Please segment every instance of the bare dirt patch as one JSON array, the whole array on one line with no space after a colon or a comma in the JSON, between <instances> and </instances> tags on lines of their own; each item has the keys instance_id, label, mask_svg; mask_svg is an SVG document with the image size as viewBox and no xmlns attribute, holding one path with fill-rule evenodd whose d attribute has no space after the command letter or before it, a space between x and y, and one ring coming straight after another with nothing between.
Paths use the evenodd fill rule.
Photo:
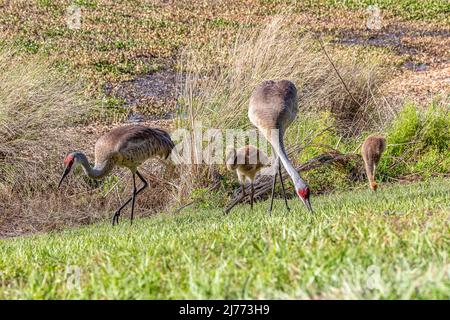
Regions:
<instances>
[{"instance_id":1,"label":"bare dirt patch","mask_svg":"<svg viewBox=\"0 0 450 320\"><path fill-rule=\"evenodd\" d=\"M396 69L396 74L383 88L383 92L389 100L400 102L406 98L422 105L429 104L435 95L450 94L450 29L440 29L429 27L422 29L409 23L396 25L391 24L382 30L376 32L347 30L341 32L340 36L332 42L351 46L355 45L385 48L395 53L402 62Z\"/></svg>"},{"instance_id":2,"label":"bare dirt patch","mask_svg":"<svg viewBox=\"0 0 450 320\"><path fill-rule=\"evenodd\" d=\"M104 89L105 94L114 96L123 100L125 104L124 107L132 110L128 120L133 120L138 121L156 119L169 119L173 118L176 105L177 79L177 75L175 71L168 69L155 72L144 75L138 76L131 80L118 83L117 85L107 84Z\"/></svg>"},{"instance_id":3,"label":"bare dirt patch","mask_svg":"<svg viewBox=\"0 0 450 320\"><path fill-rule=\"evenodd\" d=\"M363 31L347 29L341 31L337 39L333 40L334 43L349 45L357 45L379 47L388 49L399 55L407 55L411 59L419 59L423 62L436 64L443 63L449 60L447 53L450 47L450 30L431 29L427 30L416 29L418 27L408 27L400 25L391 25L379 31ZM406 64L405 67L410 66Z\"/></svg>"},{"instance_id":4,"label":"bare dirt patch","mask_svg":"<svg viewBox=\"0 0 450 320\"><path fill-rule=\"evenodd\" d=\"M423 105L430 103L436 95L446 95L450 94L450 62L449 62L421 71L407 70L386 84L383 88L386 96L395 99L406 98Z\"/></svg>"}]
</instances>

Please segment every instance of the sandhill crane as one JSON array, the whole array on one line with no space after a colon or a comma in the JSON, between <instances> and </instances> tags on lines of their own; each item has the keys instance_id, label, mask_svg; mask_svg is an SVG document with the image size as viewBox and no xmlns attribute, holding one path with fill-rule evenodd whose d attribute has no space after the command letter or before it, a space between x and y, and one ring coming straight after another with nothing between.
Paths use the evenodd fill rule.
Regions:
<instances>
[{"instance_id":1,"label":"sandhill crane","mask_svg":"<svg viewBox=\"0 0 450 320\"><path fill-rule=\"evenodd\" d=\"M264 167L270 166L269 159L266 154L257 148L251 145L247 145L236 150L235 148L230 148L226 157L226 163L227 169L231 171L235 170L242 188L242 195L241 199L245 197L245 185L246 181L249 181L251 185L250 201L251 209L253 209L254 187L254 181L257 173ZM229 213L234 206L234 205L226 208L224 213Z\"/></svg>"},{"instance_id":2,"label":"sandhill crane","mask_svg":"<svg viewBox=\"0 0 450 320\"><path fill-rule=\"evenodd\" d=\"M369 183L370 188L375 191L377 190L377 184L375 180L375 169L379 162L382 154L386 147L386 141L384 137L377 135L370 135L363 143L361 149L361 153L364 161L365 167L366 172Z\"/></svg>"},{"instance_id":3,"label":"sandhill crane","mask_svg":"<svg viewBox=\"0 0 450 320\"><path fill-rule=\"evenodd\" d=\"M100 179L108 175L115 166L127 167L132 172L133 184L133 192L131 197L121 206L116 211L113 217L113 225L119 222L119 218L121 211L128 203L132 202L131 215L131 223L133 222L134 210L136 196L148 186L147 182L139 171L137 170L138 166L150 158L159 157L166 160L175 146L168 133L160 129L147 127L142 125L128 125L113 129L98 139L95 145L95 166L91 167L85 155L80 152L71 152L65 157L64 164L64 171L58 186L58 189L67 175L77 166L81 165L86 175L93 179ZM137 175L143 183L143 186L137 191L135 175Z\"/></svg>"},{"instance_id":4,"label":"sandhill crane","mask_svg":"<svg viewBox=\"0 0 450 320\"><path fill-rule=\"evenodd\" d=\"M297 90L294 84L288 80L272 81L263 81L253 92L250 99L248 114L250 120L271 144L275 159L275 170L273 180L271 199L269 213L272 212L274 191L277 177L279 173L283 192L286 208L289 210L286 197L283 179L281 172L280 160L294 183L295 189L297 194L311 213L312 207L309 200L310 190L306 182L300 176L291 163L288 157L285 149L283 140L284 134L287 128L294 120L298 112L298 105Z\"/></svg>"}]
</instances>

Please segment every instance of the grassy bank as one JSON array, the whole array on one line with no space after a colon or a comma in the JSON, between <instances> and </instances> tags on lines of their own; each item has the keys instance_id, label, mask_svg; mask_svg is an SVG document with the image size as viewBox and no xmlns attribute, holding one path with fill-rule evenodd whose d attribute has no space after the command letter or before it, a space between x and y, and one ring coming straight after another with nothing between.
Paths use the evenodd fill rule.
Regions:
<instances>
[{"instance_id":1,"label":"grassy bank","mask_svg":"<svg viewBox=\"0 0 450 320\"><path fill-rule=\"evenodd\" d=\"M223 216L220 209L210 210L188 210L177 216L163 215L153 218L137 220L132 227L126 220L117 228L110 227L109 222L56 233L0 241L0 298L261 298L309 298L316 299L339 298L431 298L444 299L450 297L449 224L450 196L450 181L442 179L433 179L429 181L406 185L384 185L376 195L365 188L313 198L316 214L309 216L299 201L291 200L291 213L284 212L283 201L276 201L273 216L266 215L267 202L257 204L253 213L247 206L240 206L228 216Z\"/></svg>"}]
</instances>

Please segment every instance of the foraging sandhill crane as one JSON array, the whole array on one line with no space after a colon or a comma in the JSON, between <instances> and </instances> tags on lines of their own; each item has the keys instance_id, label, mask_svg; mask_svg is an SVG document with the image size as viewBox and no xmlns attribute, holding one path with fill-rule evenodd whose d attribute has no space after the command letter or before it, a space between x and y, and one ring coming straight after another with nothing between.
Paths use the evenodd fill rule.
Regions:
<instances>
[{"instance_id":1,"label":"foraging sandhill crane","mask_svg":"<svg viewBox=\"0 0 450 320\"><path fill-rule=\"evenodd\" d=\"M311 213L312 207L309 198L310 194L310 190L306 182L300 176L291 163L288 157L285 149L283 140L286 129L294 120L298 112L298 103L297 90L294 84L287 80L282 80L278 81L263 81L253 92L250 99L248 114L249 119L259 130L270 143L275 157L275 171L273 179L272 191L269 212L272 212L274 191L277 177L279 173L286 207L289 211L285 192L283 178L281 172L280 160L293 182L297 194Z\"/></svg>"},{"instance_id":2,"label":"foraging sandhill crane","mask_svg":"<svg viewBox=\"0 0 450 320\"><path fill-rule=\"evenodd\" d=\"M375 170L380 160L381 156L384 151L386 147L386 141L384 137L377 135L370 135L363 143L361 149L361 153L364 161L365 167L366 172L369 183L370 188L376 192L378 186L375 180Z\"/></svg>"},{"instance_id":3,"label":"foraging sandhill crane","mask_svg":"<svg viewBox=\"0 0 450 320\"><path fill-rule=\"evenodd\" d=\"M253 209L254 187L254 181L257 173L264 167L270 166L269 159L266 154L257 148L251 145L247 145L236 150L235 148L230 148L226 157L226 165L228 170L232 171L236 171L242 190L241 200L246 196L245 189L245 183L249 180L251 187L250 199L251 209ZM224 213L229 213L234 206L234 205L226 208Z\"/></svg>"},{"instance_id":4,"label":"foraging sandhill crane","mask_svg":"<svg viewBox=\"0 0 450 320\"><path fill-rule=\"evenodd\" d=\"M166 160L175 146L168 133L160 129L147 127L142 125L128 125L113 129L98 139L95 145L95 164L92 168L85 155L80 152L73 152L68 154L64 161L64 171L58 186L58 189L67 175L79 165L81 165L86 175L93 179L100 179L108 175L115 166L127 167L132 172L133 184L133 191L132 195L114 214L112 224L119 223L119 217L122 210L128 203L132 202L131 215L131 224L133 220L135 203L136 196L149 185L137 168L149 158L158 157ZM137 190L135 176L137 175L143 183L143 186Z\"/></svg>"}]
</instances>

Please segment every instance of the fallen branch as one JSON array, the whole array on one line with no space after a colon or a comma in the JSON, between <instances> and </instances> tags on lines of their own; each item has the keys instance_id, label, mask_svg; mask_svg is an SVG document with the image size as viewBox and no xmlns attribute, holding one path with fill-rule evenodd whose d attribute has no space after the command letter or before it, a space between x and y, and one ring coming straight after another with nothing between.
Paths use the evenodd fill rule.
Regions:
<instances>
[{"instance_id":1,"label":"fallen branch","mask_svg":"<svg viewBox=\"0 0 450 320\"><path fill-rule=\"evenodd\" d=\"M320 155L307 161L296 168L296 171L303 172L315 169L321 166L333 163L346 162L353 158L360 160L360 156L352 153L346 154L342 154L336 151L331 151ZM256 199L270 192L272 187L272 183L273 175L259 175L256 179L254 185L254 198ZM242 188L240 187L233 192L233 199L225 206L227 207L234 206L239 203L249 203L250 186L249 185L245 187L245 196L242 195ZM288 179L288 174L283 170L282 174L284 179Z\"/></svg>"}]
</instances>

